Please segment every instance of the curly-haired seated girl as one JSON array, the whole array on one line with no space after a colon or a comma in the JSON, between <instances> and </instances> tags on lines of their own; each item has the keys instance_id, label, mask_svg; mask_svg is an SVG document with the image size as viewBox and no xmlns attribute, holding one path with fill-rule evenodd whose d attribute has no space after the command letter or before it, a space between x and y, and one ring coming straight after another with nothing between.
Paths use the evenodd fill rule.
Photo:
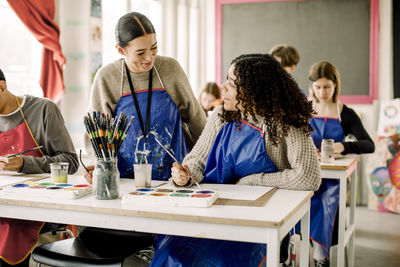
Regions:
<instances>
[{"instance_id":1,"label":"curly-haired seated girl","mask_svg":"<svg viewBox=\"0 0 400 267\"><path fill-rule=\"evenodd\" d=\"M232 61L226 81L222 86L223 105L218 106L209 119L198 141L191 152L183 160L185 170L175 163L172 169L172 179L178 186L191 185L190 174L198 180L207 183L221 183L266 186L295 190L317 190L321 182L320 169L315 148L310 135L311 128L308 121L311 117L312 107L298 88L296 83L272 56L259 54L241 55ZM266 246L262 244L161 235L157 240L156 251L151 266L257 266L265 264Z\"/></svg>"}]
</instances>

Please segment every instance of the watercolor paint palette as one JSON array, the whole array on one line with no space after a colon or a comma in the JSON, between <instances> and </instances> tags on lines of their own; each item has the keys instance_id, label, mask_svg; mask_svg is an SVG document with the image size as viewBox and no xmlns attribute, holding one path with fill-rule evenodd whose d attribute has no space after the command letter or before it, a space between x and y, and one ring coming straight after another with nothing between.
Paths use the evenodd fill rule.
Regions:
<instances>
[{"instance_id":1,"label":"watercolor paint palette","mask_svg":"<svg viewBox=\"0 0 400 267\"><path fill-rule=\"evenodd\" d=\"M213 190L204 190L182 189L158 188L139 188L134 191L127 194L123 195L122 199L122 203L136 206L159 205L164 205L182 207L209 207L218 199L218 195L217 191Z\"/></svg>"},{"instance_id":2,"label":"watercolor paint palette","mask_svg":"<svg viewBox=\"0 0 400 267\"><path fill-rule=\"evenodd\" d=\"M2 191L1 191L3 196L21 196L25 197L46 198L51 198L74 199L79 198L87 195L92 193L92 189L91 185L85 184L66 184L46 182L27 182L23 183L19 183L12 185L4 187Z\"/></svg>"}]
</instances>

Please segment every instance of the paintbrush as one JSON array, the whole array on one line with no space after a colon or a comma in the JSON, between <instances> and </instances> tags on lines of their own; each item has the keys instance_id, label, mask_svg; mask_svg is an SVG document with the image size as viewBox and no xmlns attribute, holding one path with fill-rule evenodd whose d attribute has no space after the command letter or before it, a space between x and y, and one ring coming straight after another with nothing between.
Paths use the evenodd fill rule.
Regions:
<instances>
[{"instance_id":1,"label":"paintbrush","mask_svg":"<svg viewBox=\"0 0 400 267\"><path fill-rule=\"evenodd\" d=\"M183 166L174 156L165 146L161 144L161 142L157 139L159 138L155 137L156 142L160 145L173 160L178 163L189 176L192 180L200 189L201 190L202 190L201 186L199 184L194 178L191 174L189 174L185 168Z\"/></svg>"},{"instance_id":2,"label":"paintbrush","mask_svg":"<svg viewBox=\"0 0 400 267\"><path fill-rule=\"evenodd\" d=\"M6 155L5 158L9 158L14 157L19 155L24 154L28 152L30 152L38 149L43 148L43 145L30 149L26 150L18 153Z\"/></svg>"}]
</instances>

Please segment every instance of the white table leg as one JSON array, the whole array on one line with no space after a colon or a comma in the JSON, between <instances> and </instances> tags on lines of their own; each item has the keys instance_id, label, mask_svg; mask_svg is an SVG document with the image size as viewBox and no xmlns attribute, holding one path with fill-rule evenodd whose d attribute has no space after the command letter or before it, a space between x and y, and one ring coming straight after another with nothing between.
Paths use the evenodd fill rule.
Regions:
<instances>
[{"instance_id":1,"label":"white table leg","mask_svg":"<svg viewBox=\"0 0 400 267\"><path fill-rule=\"evenodd\" d=\"M341 266L340 267L344 266L344 248L345 248L344 244L345 226L346 204L346 197L347 193L346 186L347 188L346 179L340 179L340 185L339 206L339 215L338 236L338 240L337 261L337 266Z\"/></svg>"},{"instance_id":2,"label":"white table leg","mask_svg":"<svg viewBox=\"0 0 400 267\"><path fill-rule=\"evenodd\" d=\"M350 213L350 218L349 227L352 231L350 236L348 248L348 263L350 267L354 266L354 251L355 231L355 209L357 196L356 195L356 189L357 171L357 167L356 169L351 176L351 192Z\"/></svg>"},{"instance_id":3,"label":"white table leg","mask_svg":"<svg viewBox=\"0 0 400 267\"><path fill-rule=\"evenodd\" d=\"M273 234L269 235L267 246L267 265L268 267L273 266L278 267L279 265L280 251L280 242L278 232L278 230L275 230Z\"/></svg>"},{"instance_id":4,"label":"white table leg","mask_svg":"<svg viewBox=\"0 0 400 267\"><path fill-rule=\"evenodd\" d=\"M301 222L301 230L300 251L300 267L308 267L309 265L309 239L310 219L310 210L309 208L306 214L302 217Z\"/></svg>"}]
</instances>

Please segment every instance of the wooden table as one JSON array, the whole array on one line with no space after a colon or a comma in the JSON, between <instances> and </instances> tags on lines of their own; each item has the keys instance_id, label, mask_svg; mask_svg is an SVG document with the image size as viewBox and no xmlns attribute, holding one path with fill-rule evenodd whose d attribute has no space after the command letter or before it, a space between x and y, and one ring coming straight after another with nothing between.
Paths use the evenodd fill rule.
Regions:
<instances>
[{"instance_id":1,"label":"wooden table","mask_svg":"<svg viewBox=\"0 0 400 267\"><path fill-rule=\"evenodd\" d=\"M279 266L280 241L301 219L302 234L300 266L308 267L309 235L309 218L310 202L313 192L304 191L277 190L263 207L214 205L209 208L194 208L165 206L134 208L121 204L121 198L113 200L97 200L92 195L73 200L49 199L30 199L19 197L2 196L0 190L0 211L2 217L33 220L125 230L132 230L152 233L237 241L263 243L268 244L267 266ZM128 193L134 189L133 180L127 179L121 179L121 194ZM84 178L79 176L69 176L69 183L82 183ZM237 185L237 190L241 190L242 185ZM223 191L224 185L217 185ZM159 182L153 181L153 186Z\"/></svg>"},{"instance_id":2,"label":"wooden table","mask_svg":"<svg viewBox=\"0 0 400 267\"><path fill-rule=\"evenodd\" d=\"M338 242L337 262L337 266L344 266L345 249L348 244L347 262L350 267L354 265L354 249L355 227L355 214L356 192L356 187L357 167L360 156L350 155L340 159L336 159L333 164L327 164L321 163L321 175L323 179L340 179L339 209ZM349 226L345 229L346 211L347 187L347 180L350 179L350 187L351 193Z\"/></svg>"}]
</instances>

